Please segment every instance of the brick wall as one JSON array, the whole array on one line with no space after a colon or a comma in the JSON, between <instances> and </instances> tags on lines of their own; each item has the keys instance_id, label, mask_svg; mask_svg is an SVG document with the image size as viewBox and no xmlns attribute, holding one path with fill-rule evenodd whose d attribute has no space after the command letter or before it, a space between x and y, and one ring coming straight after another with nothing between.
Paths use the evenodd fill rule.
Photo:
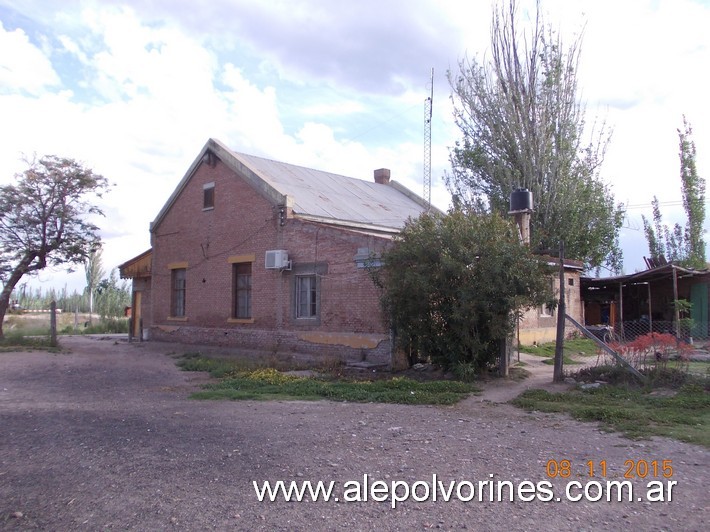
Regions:
<instances>
[{"instance_id":1,"label":"brick wall","mask_svg":"<svg viewBox=\"0 0 710 532\"><path fill-rule=\"evenodd\" d=\"M388 244L386 239L296 219L287 211L284 225L280 223L279 208L217 160L216 165L201 164L152 234L153 248L151 338L232 345L269 352L289 350L307 353L332 355L341 358L389 361L389 336L381 315L377 290L365 270L357 268L354 259L359 247L380 250ZM252 265L252 320L235 324L233 317L233 261L250 261ZM318 273L320 286L320 312L317 320L294 318L295 275L312 272ZM179 263L186 268L186 294L185 317L171 318L171 267ZM265 251L276 249L287 250L293 266L290 271L269 270L265 269ZM214 209L203 210L203 187L214 182Z\"/></svg>"}]
</instances>

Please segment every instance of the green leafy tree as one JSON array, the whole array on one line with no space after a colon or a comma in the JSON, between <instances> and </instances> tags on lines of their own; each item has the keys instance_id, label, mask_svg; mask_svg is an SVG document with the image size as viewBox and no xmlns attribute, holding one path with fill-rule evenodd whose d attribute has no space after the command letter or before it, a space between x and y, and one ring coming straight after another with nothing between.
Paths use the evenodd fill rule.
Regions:
<instances>
[{"instance_id":1,"label":"green leafy tree","mask_svg":"<svg viewBox=\"0 0 710 532\"><path fill-rule=\"evenodd\" d=\"M687 216L687 223L685 232L687 263L695 267L702 268L706 267L706 257L703 226L705 218L705 180L698 175L696 163L696 148L692 136L692 129L684 115L683 120L683 130L678 130L679 142L680 173L682 184L683 205Z\"/></svg>"},{"instance_id":2,"label":"green leafy tree","mask_svg":"<svg viewBox=\"0 0 710 532\"><path fill-rule=\"evenodd\" d=\"M95 292L101 280L105 275L105 271L103 267L102 254L102 248L98 248L90 252L84 264L86 280L87 283L86 290L89 302L89 323L92 323L94 308L94 298Z\"/></svg>"},{"instance_id":3,"label":"green leafy tree","mask_svg":"<svg viewBox=\"0 0 710 532\"><path fill-rule=\"evenodd\" d=\"M683 130L678 129L681 188L684 208L687 219L685 227L677 223L671 228L663 223L658 199L655 195L652 201L653 223L643 216L644 232L648 243L650 256L656 260L662 256L668 260L677 262L685 266L701 269L707 267L703 225L705 218L705 180L697 174L695 143L692 139L692 129L686 118L683 116Z\"/></svg>"},{"instance_id":4,"label":"green leafy tree","mask_svg":"<svg viewBox=\"0 0 710 532\"><path fill-rule=\"evenodd\" d=\"M527 306L550 303L551 297L548 266L532 255L527 247L521 245L517 229L510 220L495 214L481 214L458 209L446 214L425 214L415 221L410 221L396 238L393 246L383 256L383 266L372 270L373 279L382 289L382 306L395 331L399 347L419 358L427 358L452 370L465 364L476 371L494 365L502 344L514 329L514 312Z\"/></svg>"},{"instance_id":5,"label":"green leafy tree","mask_svg":"<svg viewBox=\"0 0 710 532\"><path fill-rule=\"evenodd\" d=\"M623 220L623 205L616 205L610 189L600 178L600 171L610 136L603 124L587 136L585 132L585 110L577 94L577 73L581 49L581 36L566 47L559 36L544 23L539 13L528 33L521 35L518 29L516 1L512 0L506 6L496 7L491 26L491 52L488 60L460 60L458 71L449 73L456 122L463 136L450 153L452 172L445 178L456 203L503 214L509 209L510 194L517 188L526 188L533 193L535 206L531 221L531 241L542 250L557 249L559 242L564 240L568 256L584 261L589 269L605 265L617 272L621 267L621 253L618 236Z\"/></svg>"},{"instance_id":6,"label":"green leafy tree","mask_svg":"<svg viewBox=\"0 0 710 532\"><path fill-rule=\"evenodd\" d=\"M0 296L0 338L3 338L2 323L8 308L12 291L23 276L35 273L49 266L80 264L99 243L98 227L90 221L91 216L103 214L91 201L107 190L108 184L105 178L71 159L54 156L46 156L38 160L31 161L27 170L16 176L17 183L0 186L0 279L4 283Z\"/></svg>"},{"instance_id":7,"label":"green leafy tree","mask_svg":"<svg viewBox=\"0 0 710 532\"><path fill-rule=\"evenodd\" d=\"M126 306L130 305L131 295L131 291L126 281L119 281L115 268L108 277L99 282L96 289L97 293L97 309L102 319L122 317Z\"/></svg>"}]
</instances>

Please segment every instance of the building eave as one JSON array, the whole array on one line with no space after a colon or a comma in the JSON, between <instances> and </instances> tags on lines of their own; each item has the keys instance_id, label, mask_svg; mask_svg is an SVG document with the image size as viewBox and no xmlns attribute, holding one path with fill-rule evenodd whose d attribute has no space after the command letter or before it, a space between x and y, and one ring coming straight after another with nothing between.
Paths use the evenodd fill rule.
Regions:
<instances>
[{"instance_id":1,"label":"building eave","mask_svg":"<svg viewBox=\"0 0 710 532\"><path fill-rule=\"evenodd\" d=\"M336 227L340 227L350 229L356 229L371 232L388 234L389 235L395 235L400 233L402 229L401 228L362 223L360 222L344 220L304 214L294 213L293 218Z\"/></svg>"},{"instance_id":2,"label":"building eave","mask_svg":"<svg viewBox=\"0 0 710 532\"><path fill-rule=\"evenodd\" d=\"M144 252L137 256L132 258L118 266L120 278L124 279L135 278L147 278L151 276L152 272L151 267L135 272L130 272L131 268L135 265L146 259L151 258L152 252L152 247Z\"/></svg>"}]
</instances>

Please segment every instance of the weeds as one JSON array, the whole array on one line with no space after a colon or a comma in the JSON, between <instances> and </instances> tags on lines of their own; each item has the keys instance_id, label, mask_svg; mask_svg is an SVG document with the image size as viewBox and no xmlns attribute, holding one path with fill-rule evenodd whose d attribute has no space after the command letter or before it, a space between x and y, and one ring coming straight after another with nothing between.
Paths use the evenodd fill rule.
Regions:
<instances>
[{"instance_id":1,"label":"weeds","mask_svg":"<svg viewBox=\"0 0 710 532\"><path fill-rule=\"evenodd\" d=\"M677 368L657 367L650 366L639 371L648 378L643 390L649 392L656 388L663 388L678 389L686 385L696 385L704 387L710 392L710 378L706 375L691 373ZM611 384L640 388L637 378L620 365L602 365L594 367L584 368L569 375L579 382L593 382L600 381Z\"/></svg>"},{"instance_id":2,"label":"weeds","mask_svg":"<svg viewBox=\"0 0 710 532\"><path fill-rule=\"evenodd\" d=\"M46 331L41 335L31 336L27 336L23 333L13 332L6 334L4 338L0 340L0 352L35 350L45 350L53 352L59 351L60 347L52 347L49 336Z\"/></svg>"},{"instance_id":3,"label":"weeds","mask_svg":"<svg viewBox=\"0 0 710 532\"><path fill-rule=\"evenodd\" d=\"M678 369L688 371L689 354L692 350L692 346L678 339L673 335L666 333L657 333L653 332L637 337L632 342L611 344L612 348L619 353L632 365L638 369L651 367L665 369L672 364Z\"/></svg>"},{"instance_id":4,"label":"weeds","mask_svg":"<svg viewBox=\"0 0 710 532\"><path fill-rule=\"evenodd\" d=\"M198 353L189 353L176 363L180 368L186 371L201 371L208 372L212 377L221 378L233 374L237 372L237 367L234 362L220 359L214 359L203 357Z\"/></svg>"},{"instance_id":5,"label":"weeds","mask_svg":"<svg viewBox=\"0 0 710 532\"><path fill-rule=\"evenodd\" d=\"M688 381L669 393L661 392L653 388L641 388L622 380L628 378L619 371L620 383L615 385L606 385L590 390L579 389L562 393L551 393L541 390L528 390L512 402L516 405L527 410L568 413L578 420L600 422L605 429L618 431L633 439L648 438L652 436L665 436L687 442L710 447L710 395L704 385ZM666 382L658 379L656 385Z\"/></svg>"},{"instance_id":6,"label":"weeds","mask_svg":"<svg viewBox=\"0 0 710 532\"><path fill-rule=\"evenodd\" d=\"M96 323L75 331L69 331L69 334L119 334L128 333L129 324L128 319L122 318L105 318Z\"/></svg>"},{"instance_id":7,"label":"weeds","mask_svg":"<svg viewBox=\"0 0 710 532\"><path fill-rule=\"evenodd\" d=\"M408 404L453 404L478 390L470 384L458 381L431 381L421 382L404 377L370 380L360 380L348 379L333 373L322 373L315 377L311 376L303 377L279 371L268 367L245 369L239 361L203 357L198 353L188 353L177 363L185 371L208 371L211 376L222 379L217 383L205 385L204 390L191 395L195 399L268 400L319 400L326 399L336 401L395 403Z\"/></svg>"},{"instance_id":8,"label":"weeds","mask_svg":"<svg viewBox=\"0 0 710 532\"><path fill-rule=\"evenodd\" d=\"M476 390L470 384L454 381L440 381L420 382L398 376L388 380L364 381L332 381L319 378L290 376L279 372L269 373L260 370L255 372L225 379L219 383L205 386L205 391L195 393L192 397L198 399L274 399L285 400L289 399L312 400L327 399L337 401L397 403L404 404L454 404Z\"/></svg>"},{"instance_id":9,"label":"weeds","mask_svg":"<svg viewBox=\"0 0 710 532\"><path fill-rule=\"evenodd\" d=\"M565 364L569 359L571 362L571 355L596 356L598 348L593 341L585 338L575 338L566 340L565 339L564 346ZM523 352L538 356L549 358L554 357L555 351L555 341L546 343L529 346L520 346L519 350Z\"/></svg>"}]
</instances>

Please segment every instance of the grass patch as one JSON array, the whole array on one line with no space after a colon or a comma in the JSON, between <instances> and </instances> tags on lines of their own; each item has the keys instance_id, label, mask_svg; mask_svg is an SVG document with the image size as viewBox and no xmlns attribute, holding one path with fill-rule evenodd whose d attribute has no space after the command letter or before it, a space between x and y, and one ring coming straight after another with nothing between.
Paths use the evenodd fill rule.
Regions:
<instances>
[{"instance_id":1,"label":"grass patch","mask_svg":"<svg viewBox=\"0 0 710 532\"><path fill-rule=\"evenodd\" d=\"M26 336L22 333L12 332L14 333L7 333L3 339L0 339L0 352L14 352L19 351L42 350L53 352L57 352L61 350L60 348L51 346L50 342L50 338L47 331L44 331L43 334L30 336Z\"/></svg>"},{"instance_id":2,"label":"grass patch","mask_svg":"<svg viewBox=\"0 0 710 532\"><path fill-rule=\"evenodd\" d=\"M241 368L241 364L236 361L221 359L208 358L203 356L199 352L195 353L186 353L176 364L185 371L197 371L208 372L212 377L219 378L238 373Z\"/></svg>"},{"instance_id":3,"label":"grass patch","mask_svg":"<svg viewBox=\"0 0 710 532\"><path fill-rule=\"evenodd\" d=\"M441 380L419 381L404 377L395 377L387 379L359 380L326 374L315 377L303 377L281 372L272 368L266 368L247 370L240 369L240 363L231 360L207 358L198 354L188 354L177 363L185 371L208 371L212 376L222 379L218 383L203 385L203 391L194 393L191 397L197 399L262 400L324 400L359 402L372 402L410 404L432 404L451 405L478 391L473 385L459 381Z\"/></svg>"},{"instance_id":4,"label":"grass patch","mask_svg":"<svg viewBox=\"0 0 710 532\"><path fill-rule=\"evenodd\" d=\"M56 315L57 321L56 326L59 334L93 334L128 333L128 318L121 317L113 318L100 318L94 315L91 326L88 314L80 314L76 315L72 312L61 312ZM17 334L26 336L49 335L50 329L50 312L41 313L11 314L6 316L4 327L5 333Z\"/></svg>"},{"instance_id":5,"label":"grass patch","mask_svg":"<svg viewBox=\"0 0 710 532\"><path fill-rule=\"evenodd\" d=\"M690 373L684 368L664 366L653 366L638 370L646 377L645 389L649 392L659 388L678 389L686 385L698 385L710 391L710 378L705 375ZM635 376L622 366L618 365L602 365L584 368L569 375L579 382L592 382L601 381L615 385L622 385L633 388L638 388L641 384Z\"/></svg>"},{"instance_id":6,"label":"grass patch","mask_svg":"<svg viewBox=\"0 0 710 532\"><path fill-rule=\"evenodd\" d=\"M541 390L529 390L514 400L513 404L527 410L537 410L545 412L563 412L568 413L578 420L600 422L606 429L620 432L632 439L648 438L652 436L665 436L687 442L710 447L710 394L703 386L696 384L684 384L677 392L661 393L657 390L636 388L624 385L606 385L590 390L576 390L560 393L551 393Z\"/></svg>"},{"instance_id":7,"label":"grass patch","mask_svg":"<svg viewBox=\"0 0 710 532\"><path fill-rule=\"evenodd\" d=\"M596 356L599 349L593 341L586 338L572 338L574 339L565 340L563 353L565 357L565 363L567 363L567 359L572 355ZM555 353L555 342L550 342L531 346L520 346L520 351L537 356L552 358Z\"/></svg>"},{"instance_id":8,"label":"grass patch","mask_svg":"<svg viewBox=\"0 0 710 532\"><path fill-rule=\"evenodd\" d=\"M686 364L688 364L687 371L692 374L703 375L710 377L710 363L701 361L691 361Z\"/></svg>"},{"instance_id":9,"label":"grass patch","mask_svg":"<svg viewBox=\"0 0 710 532\"><path fill-rule=\"evenodd\" d=\"M61 331L62 334L113 334L128 333L129 325L129 320L126 318L106 318L104 319L98 320L90 325L85 326L81 325L75 329L72 324L65 326Z\"/></svg>"}]
</instances>

